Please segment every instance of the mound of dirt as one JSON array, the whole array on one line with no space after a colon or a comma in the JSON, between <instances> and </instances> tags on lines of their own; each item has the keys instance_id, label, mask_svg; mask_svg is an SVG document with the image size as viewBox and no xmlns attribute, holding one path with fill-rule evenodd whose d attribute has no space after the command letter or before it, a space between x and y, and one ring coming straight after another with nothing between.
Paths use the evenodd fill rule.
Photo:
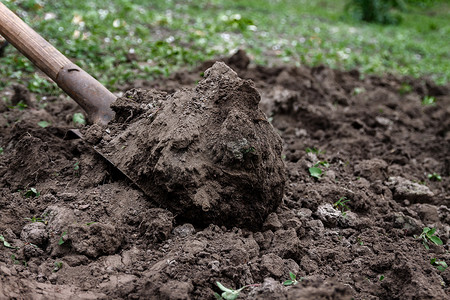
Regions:
<instances>
[{"instance_id":1,"label":"mound of dirt","mask_svg":"<svg viewBox=\"0 0 450 300\"><path fill-rule=\"evenodd\" d=\"M221 61L205 71L205 77L195 88L182 90L168 96L156 91L130 90L112 106L116 113L115 122L110 125L108 139L102 138L97 144L97 148L115 165L132 179L145 193L162 206L173 212L179 219L198 225L214 224L258 229L269 213L273 212L281 202L286 178L284 164L281 157L282 145L281 139L258 106L261 97L251 81L240 79L236 73ZM93 135L88 131L87 136Z\"/></svg>"}]
</instances>

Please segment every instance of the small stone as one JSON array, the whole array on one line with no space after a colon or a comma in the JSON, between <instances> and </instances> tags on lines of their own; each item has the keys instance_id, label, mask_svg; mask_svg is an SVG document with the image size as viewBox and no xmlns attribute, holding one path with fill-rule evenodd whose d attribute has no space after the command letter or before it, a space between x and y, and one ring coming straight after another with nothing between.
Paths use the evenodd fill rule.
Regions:
<instances>
[{"instance_id":1,"label":"small stone","mask_svg":"<svg viewBox=\"0 0 450 300\"><path fill-rule=\"evenodd\" d=\"M334 226L338 223L338 219L342 217L342 213L338 210L334 208L331 204L327 203L327 204L320 205L317 210L316 213L319 218L323 223L329 225Z\"/></svg>"},{"instance_id":2,"label":"small stone","mask_svg":"<svg viewBox=\"0 0 450 300\"><path fill-rule=\"evenodd\" d=\"M369 160L365 160L358 162L355 166L354 172L355 176L360 176L365 178L370 181L381 180L385 180L387 172L388 165L385 161L381 159L376 158Z\"/></svg>"},{"instance_id":3,"label":"small stone","mask_svg":"<svg viewBox=\"0 0 450 300\"><path fill-rule=\"evenodd\" d=\"M296 231L293 228L288 230L278 230L274 235L273 240L272 238L271 252L277 255L282 258L289 258L295 256L299 251L300 244L300 240L298 239Z\"/></svg>"},{"instance_id":4,"label":"small stone","mask_svg":"<svg viewBox=\"0 0 450 300\"><path fill-rule=\"evenodd\" d=\"M412 203L423 202L429 202L434 195L433 193L427 186L416 183L404 178L399 176L390 177L385 184L391 189L393 193L394 199L398 201L407 200L411 201Z\"/></svg>"},{"instance_id":5,"label":"small stone","mask_svg":"<svg viewBox=\"0 0 450 300\"><path fill-rule=\"evenodd\" d=\"M266 230L270 230L275 231L281 228L282 228L282 226L281 222L280 222L277 214L275 213L270 213L267 218L263 225L263 229Z\"/></svg>"},{"instance_id":6,"label":"small stone","mask_svg":"<svg viewBox=\"0 0 450 300\"><path fill-rule=\"evenodd\" d=\"M193 225L189 223L185 223L185 224L178 226L173 229L173 234L181 238L186 237L195 233L195 229Z\"/></svg>"}]
</instances>

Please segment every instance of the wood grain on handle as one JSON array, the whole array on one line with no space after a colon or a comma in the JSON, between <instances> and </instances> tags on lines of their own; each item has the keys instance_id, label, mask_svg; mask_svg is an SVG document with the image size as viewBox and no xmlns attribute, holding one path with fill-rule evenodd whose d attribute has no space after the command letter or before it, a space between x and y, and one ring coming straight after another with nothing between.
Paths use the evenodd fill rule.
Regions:
<instances>
[{"instance_id":1,"label":"wood grain on handle","mask_svg":"<svg viewBox=\"0 0 450 300\"><path fill-rule=\"evenodd\" d=\"M4 4L0 2L0 34L4 37L17 49L29 59L41 70L53 80L55 81L59 71L65 66L72 62L62 54L54 47L38 34L5 6Z\"/></svg>"}]
</instances>

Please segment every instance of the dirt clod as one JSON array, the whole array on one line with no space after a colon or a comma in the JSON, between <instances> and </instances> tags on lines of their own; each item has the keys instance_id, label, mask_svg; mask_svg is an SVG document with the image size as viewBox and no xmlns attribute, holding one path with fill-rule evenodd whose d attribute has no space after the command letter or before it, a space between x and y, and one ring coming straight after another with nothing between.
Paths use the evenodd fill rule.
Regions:
<instances>
[{"instance_id":1,"label":"dirt clod","mask_svg":"<svg viewBox=\"0 0 450 300\"><path fill-rule=\"evenodd\" d=\"M286 180L284 166L281 156L281 141L264 114L258 107L260 96L252 81L240 79L236 73L223 63L218 62L205 72L205 77L194 89L185 89L168 96L159 103L155 103L155 99L162 95L149 92L136 92L118 100L113 107L119 115L116 120L119 124L139 115L125 130L121 131L109 142L100 143L99 148L117 166L136 182L151 198L177 215L180 219L204 226L211 222L219 225L247 227L256 229L261 226L266 216L277 208L281 201ZM142 107L146 107L146 112L142 112Z\"/></svg>"}]
</instances>

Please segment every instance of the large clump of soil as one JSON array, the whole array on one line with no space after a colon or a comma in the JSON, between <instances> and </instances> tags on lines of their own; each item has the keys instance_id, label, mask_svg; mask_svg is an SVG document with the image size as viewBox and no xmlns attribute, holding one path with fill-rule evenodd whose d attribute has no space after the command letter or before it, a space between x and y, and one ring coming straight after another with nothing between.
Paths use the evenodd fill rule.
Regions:
<instances>
[{"instance_id":1,"label":"large clump of soil","mask_svg":"<svg viewBox=\"0 0 450 300\"><path fill-rule=\"evenodd\" d=\"M156 90L131 90L113 104L113 108L116 112L116 119L98 145L99 149L120 169L132 179L144 192L161 205L169 209L182 220L205 225L212 222L220 225L256 228L260 226L268 214L274 211L281 202L286 177L284 164L281 157L282 145L281 139L258 106L260 95L250 80L240 79L235 72L223 63L218 62L205 72L205 77L194 89L185 89L170 95ZM95 126L87 132L87 138L100 137Z\"/></svg>"}]
</instances>

